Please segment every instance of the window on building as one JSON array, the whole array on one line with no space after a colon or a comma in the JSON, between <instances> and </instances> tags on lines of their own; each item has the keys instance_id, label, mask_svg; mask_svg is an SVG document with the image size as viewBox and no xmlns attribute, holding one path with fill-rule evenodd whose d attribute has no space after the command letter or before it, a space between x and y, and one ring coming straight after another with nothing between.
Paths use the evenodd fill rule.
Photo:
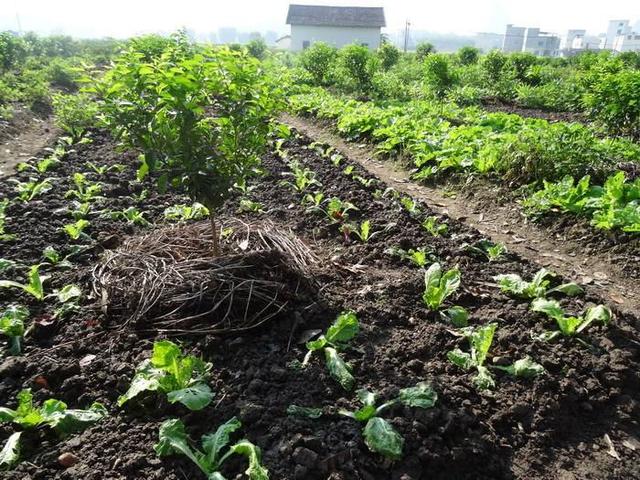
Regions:
<instances>
[{"instance_id":1,"label":"window on building","mask_svg":"<svg viewBox=\"0 0 640 480\"><path fill-rule=\"evenodd\" d=\"M367 43L361 43L361 46L365 47L369 47L369 44Z\"/></svg>"},{"instance_id":2,"label":"window on building","mask_svg":"<svg viewBox=\"0 0 640 480\"><path fill-rule=\"evenodd\" d=\"M310 41L308 40L304 40L302 43L302 48L305 49L309 48L310 46Z\"/></svg>"}]
</instances>

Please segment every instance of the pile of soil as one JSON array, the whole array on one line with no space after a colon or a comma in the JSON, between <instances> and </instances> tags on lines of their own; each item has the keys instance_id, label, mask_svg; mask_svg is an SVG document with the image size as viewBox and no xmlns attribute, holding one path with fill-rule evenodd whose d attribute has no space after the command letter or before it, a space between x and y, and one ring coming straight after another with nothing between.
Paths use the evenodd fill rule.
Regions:
<instances>
[{"instance_id":1,"label":"pile of soil","mask_svg":"<svg viewBox=\"0 0 640 480\"><path fill-rule=\"evenodd\" d=\"M250 199L262 203L264 212L239 214L249 219L269 219L306 241L319 260L315 274L320 287L313 295L299 295L278 318L246 334L184 338L183 349L214 363L210 384L216 395L212 404L201 412L190 412L155 395L118 409L115 399L128 388L135 366L150 354L153 339L163 337L130 329L107 329L99 309L87 308L69 320L51 323L48 308L12 291L0 291L1 306L17 300L30 305L37 327L25 344L25 356L6 358L0 366L0 397L8 407L20 388L33 387L37 402L52 396L80 409L97 400L108 406L109 417L78 435L61 439L43 431L28 436L19 465L4 477L14 479L161 479L204 478L185 457L158 458L153 451L161 421L181 417L194 441L234 415L242 420L242 435L261 447L265 464L273 479L521 479L588 478L626 479L638 477L640 426L640 341L638 317L619 313L609 327L591 326L584 337L590 348L570 339L542 344L531 336L556 326L530 310L528 303L502 295L491 278L498 273L516 273L528 279L540 268L511 254L491 263L462 247L481 239L481 235L451 218L439 217L449 225L447 233L436 238L421 227L422 219L433 211L420 203L421 216L411 216L391 195L381 196L386 187L355 164L352 171L368 184L343 173L348 161L337 167L309 146L313 139L301 137L285 143L289 156L316 172L326 198L336 196L357 206L350 221L370 220L375 235L367 244L345 237L321 215L307 212L299 194L280 183L288 166L274 154L264 155L265 175L251 182ZM14 243L2 246L2 257L30 264L40 261L41 250L49 244L66 253L71 249L60 227L69 220L63 209L72 172L86 171L85 162L128 165L124 172L90 177L103 182L109 210L137 206L149 220L162 224L165 207L188 201L178 193L157 195L150 184L135 183L135 154L119 153L113 140L104 132L94 132L92 144L79 146L55 173L55 188L32 203L10 205L6 230L19 236ZM353 393L345 392L329 375L319 355L304 370L296 367L306 353L304 342L309 330L325 330L342 310L354 310L362 329L342 355L353 367L357 387L376 391L383 400L393 398L399 390L425 380L433 384L440 398L434 409L424 410L396 405L383 414L405 438L404 458L392 463L366 449L358 422L334 413L339 407L353 410L359 406ZM489 362L510 362L528 355L543 365L548 373L532 380L515 379L496 371L496 389L480 393L471 382L472 375L449 363L445 354L456 347L467 350L466 342L450 333L451 327L421 303L424 272L385 252L395 245L406 249L424 247L447 268L457 265L462 273L462 286L449 302L468 308L472 326L496 321L498 327ZM89 292L89 272L101 251L118 246L126 235L137 234L141 228L94 215L88 232L97 242L76 259L77 267L63 275L54 271L49 290L74 280ZM592 288L581 296L560 300L567 311L578 313L601 300ZM327 413L317 420L287 415L287 406L322 407ZM73 453L80 461L66 470L56 460L63 452ZM246 468L239 460L225 465L224 475L231 479ZM237 215L237 199L230 199L224 207L225 216ZM2 423L0 437L4 441L15 428ZM0 195L13 196L10 184L2 182ZM151 193L143 200L130 197L146 189Z\"/></svg>"}]
</instances>

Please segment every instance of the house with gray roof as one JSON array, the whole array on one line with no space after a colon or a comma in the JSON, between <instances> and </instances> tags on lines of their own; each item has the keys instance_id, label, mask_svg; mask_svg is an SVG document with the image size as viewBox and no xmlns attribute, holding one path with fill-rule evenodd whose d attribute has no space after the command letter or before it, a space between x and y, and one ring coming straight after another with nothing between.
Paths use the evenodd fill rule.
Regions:
<instances>
[{"instance_id":1,"label":"house with gray roof","mask_svg":"<svg viewBox=\"0 0 640 480\"><path fill-rule=\"evenodd\" d=\"M290 4L286 23L291 26L291 37L290 50L299 51L309 47L316 42L324 42L338 48L351 44L360 44L373 50L379 47L381 39L381 28L385 26L384 11L382 7L352 7L306 5Z\"/></svg>"}]
</instances>

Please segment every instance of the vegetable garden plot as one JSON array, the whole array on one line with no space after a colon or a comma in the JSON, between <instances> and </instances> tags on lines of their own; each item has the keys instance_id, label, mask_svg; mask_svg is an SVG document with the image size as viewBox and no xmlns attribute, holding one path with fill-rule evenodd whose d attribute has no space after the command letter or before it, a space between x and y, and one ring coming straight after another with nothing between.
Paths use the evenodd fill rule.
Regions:
<instances>
[{"instance_id":1,"label":"vegetable garden plot","mask_svg":"<svg viewBox=\"0 0 640 480\"><path fill-rule=\"evenodd\" d=\"M60 478L203 478L202 466L163 448L156 455L160 427L179 417L194 449L206 451L200 439L236 417L242 423L229 446L233 447L244 437L262 450L262 462L272 478L505 478L547 478L562 470L610 478L629 478L635 473L639 454L622 445L638 437L638 339L636 318L618 314L606 324L594 321L576 337L562 337L549 344L531 336L557 330L556 321L530 309L531 301L500 292L496 275L517 274L522 282L533 282L538 268L482 242L481 236L448 218L436 215L424 204L394 198L394 192L324 146L302 139L284 142L263 160L267 175L252 181L244 197L262 206L237 215L238 201L227 202L222 213L251 222L269 220L290 227L318 256L320 296L294 298L287 315L248 334L223 337L210 336L181 343L181 352L212 363L205 379L213 395L210 405L194 412L156 392L145 392L117 407L118 398L128 390L139 364L152 356L154 337L103 329L100 315L81 310L24 342L24 355L2 364L1 398L12 399L24 386L32 386L38 403L50 397L63 400L72 408L87 408L94 400L104 404L109 415L79 435L61 439L53 435L23 443L23 460L7 477ZM66 255L67 236L58 230L66 217L40 215L34 248L28 248L30 220L22 227L13 215L29 212L29 204L8 207L7 230L18 235L9 257L30 265L38 261L38 246L53 237L56 248ZM529 291L542 293L559 301L567 315L580 316L587 308L602 303L593 289L569 297L565 291L548 292L568 281L546 276ZM117 202L120 211L133 205L151 222L162 222L164 209L186 201L182 196L151 196L139 201L122 197L105 200L106 206ZM92 214L87 232L113 248L121 243L125 233L149 228ZM63 167L67 177L114 147L107 137L97 136L94 144L79 147ZM348 391L337 381L326 353L328 345L350 369L354 384ZM136 185L131 167L102 179L104 192L120 187L126 192ZM440 281L452 268L459 271L459 286L444 282L425 283L425 270L437 261L441 266ZM227 478L247 470L248 460L236 454L221 464ZM494 335L474 344L460 327L466 323L476 331L495 323ZM353 312L359 324L348 340L331 325L353 325L352 319L338 322L341 312ZM308 349L304 341L315 342L322 333L330 341L301 368ZM62 452L72 452L80 461L63 471L56 460ZM487 369L495 386L487 390L478 387L479 366ZM458 351L476 359L476 365L453 363L447 354ZM81 290L90 292L89 276L72 269ZM53 189L41 195L44 202L62 202L63 193ZM50 283L44 282L45 293L62 286L55 269ZM608 455L604 434L608 434L621 460ZM80 257L87 267L98 259L93 249ZM47 312L35 299L27 301L32 313ZM0 437L4 442L15 429L2 423ZM2 292L3 304L16 298L13 290ZM442 300L424 303L423 296ZM16 407L8 399L2 406Z\"/></svg>"}]
</instances>

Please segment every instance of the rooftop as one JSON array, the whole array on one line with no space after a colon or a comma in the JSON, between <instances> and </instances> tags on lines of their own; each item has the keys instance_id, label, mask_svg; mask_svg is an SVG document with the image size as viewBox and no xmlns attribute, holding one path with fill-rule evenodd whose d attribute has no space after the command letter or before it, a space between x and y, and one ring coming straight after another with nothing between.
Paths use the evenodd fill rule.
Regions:
<instances>
[{"instance_id":1,"label":"rooftop","mask_svg":"<svg viewBox=\"0 0 640 480\"><path fill-rule=\"evenodd\" d=\"M321 26L358 27L384 27L386 24L384 15L384 11L382 7L352 7L330 6L300 5L292 4L289 7L286 23L292 25Z\"/></svg>"}]
</instances>

